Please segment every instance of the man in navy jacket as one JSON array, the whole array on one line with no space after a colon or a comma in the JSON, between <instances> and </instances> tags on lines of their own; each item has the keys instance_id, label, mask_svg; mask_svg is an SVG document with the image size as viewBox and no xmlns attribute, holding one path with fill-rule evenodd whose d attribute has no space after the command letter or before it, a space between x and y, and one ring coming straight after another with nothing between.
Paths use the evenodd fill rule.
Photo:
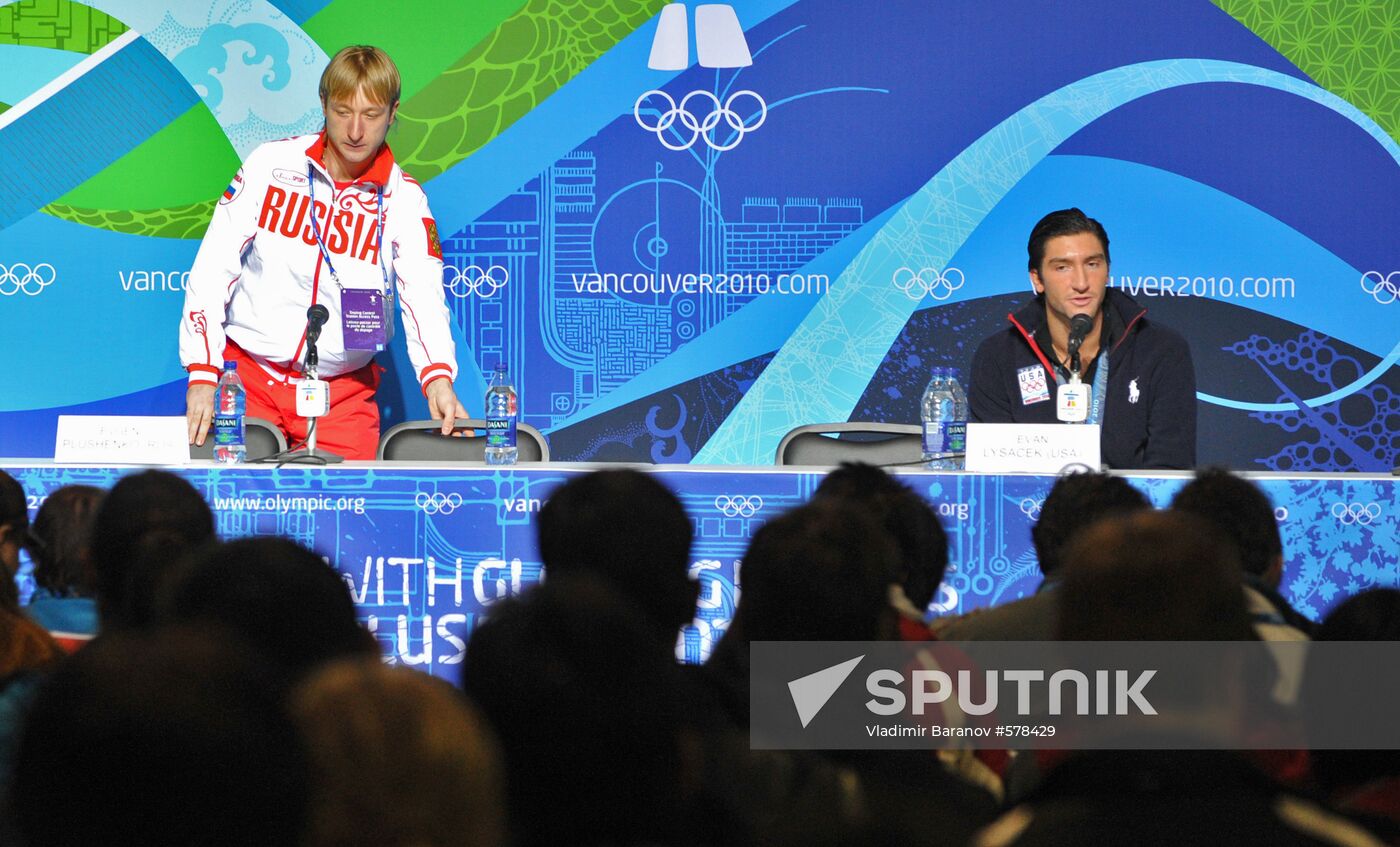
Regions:
<instances>
[{"instance_id":1,"label":"man in navy jacket","mask_svg":"<svg viewBox=\"0 0 1400 847\"><path fill-rule=\"evenodd\" d=\"M1012 423L1057 423L1057 386L1073 381L1069 343L1071 319L1085 314L1093 321L1079 348L1080 378L1092 397L1090 421L1102 425L1101 452L1103 462L1113 468L1193 468L1196 461L1196 400L1195 376L1189 348L1181 334L1146 318L1146 310L1120 291L1108 289L1109 239L1102 225L1076 208L1052 212L1035 225L1028 244L1029 276L1037 297L1009 317L1010 326L983 341L974 355L969 389L970 417L973 422Z\"/></svg>"}]
</instances>

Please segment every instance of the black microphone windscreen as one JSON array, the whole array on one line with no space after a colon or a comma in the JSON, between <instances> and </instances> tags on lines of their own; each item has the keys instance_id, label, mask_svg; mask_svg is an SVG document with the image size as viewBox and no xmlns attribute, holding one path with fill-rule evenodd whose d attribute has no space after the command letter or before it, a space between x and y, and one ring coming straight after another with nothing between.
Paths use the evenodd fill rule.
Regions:
<instances>
[{"instance_id":1,"label":"black microphone windscreen","mask_svg":"<svg viewBox=\"0 0 1400 847\"><path fill-rule=\"evenodd\" d=\"M1092 317L1087 314L1078 314L1073 316L1070 321L1069 332L1072 337L1083 337L1091 330L1093 323Z\"/></svg>"},{"instance_id":2,"label":"black microphone windscreen","mask_svg":"<svg viewBox=\"0 0 1400 847\"><path fill-rule=\"evenodd\" d=\"M317 326L324 325L329 319L329 313L327 308L321 304L314 304L307 310L307 318L309 322Z\"/></svg>"}]
</instances>

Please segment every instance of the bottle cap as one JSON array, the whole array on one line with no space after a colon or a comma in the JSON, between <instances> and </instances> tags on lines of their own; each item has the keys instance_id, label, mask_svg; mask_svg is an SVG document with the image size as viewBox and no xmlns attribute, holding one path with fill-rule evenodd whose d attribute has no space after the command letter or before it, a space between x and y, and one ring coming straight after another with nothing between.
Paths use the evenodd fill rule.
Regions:
<instances>
[{"instance_id":1,"label":"bottle cap","mask_svg":"<svg viewBox=\"0 0 1400 847\"><path fill-rule=\"evenodd\" d=\"M237 367L237 361L226 360L223 366L225 370L236 371Z\"/></svg>"}]
</instances>

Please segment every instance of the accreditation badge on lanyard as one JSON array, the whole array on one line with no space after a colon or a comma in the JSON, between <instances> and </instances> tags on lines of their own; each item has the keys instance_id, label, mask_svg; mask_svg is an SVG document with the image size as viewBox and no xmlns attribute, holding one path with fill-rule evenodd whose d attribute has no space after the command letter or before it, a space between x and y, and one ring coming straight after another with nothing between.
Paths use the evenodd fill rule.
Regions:
<instances>
[{"instance_id":1,"label":"accreditation badge on lanyard","mask_svg":"<svg viewBox=\"0 0 1400 847\"><path fill-rule=\"evenodd\" d=\"M1108 366L1107 352L1101 353L1092 387L1082 382L1078 373L1073 373L1067 382L1056 372L1057 389L1056 398L1057 420L1067 423L1090 423L1097 424L1102 422L1103 402L1106 393Z\"/></svg>"},{"instance_id":2,"label":"accreditation badge on lanyard","mask_svg":"<svg viewBox=\"0 0 1400 847\"><path fill-rule=\"evenodd\" d=\"M382 186L377 189L377 233L378 245L377 256L383 282L383 288L345 288L340 281L322 237L314 212L315 175L308 163L308 173L313 213L311 217L313 232L332 281L339 291L342 332L346 350L383 351L392 337L392 294L383 260L383 207L384 199Z\"/></svg>"}]
</instances>

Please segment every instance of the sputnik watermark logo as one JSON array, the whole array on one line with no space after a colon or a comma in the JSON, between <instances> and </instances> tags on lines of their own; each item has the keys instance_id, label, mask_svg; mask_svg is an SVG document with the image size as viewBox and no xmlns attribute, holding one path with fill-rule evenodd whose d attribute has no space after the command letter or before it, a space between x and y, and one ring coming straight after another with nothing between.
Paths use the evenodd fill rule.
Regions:
<instances>
[{"instance_id":1,"label":"sputnik watermark logo","mask_svg":"<svg viewBox=\"0 0 1400 847\"><path fill-rule=\"evenodd\" d=\"M807 727L865 657L862 655L788 682L788 688L803 728Z\"/></svg>"},{"instance_id":2,"label":"sputnik watermark logo","mask_svg":"<svg viewBox=\"0 0 1400 847\"><path fill-rule=\"evenodd\" d=\"M1015 687L1015 715L1030 715L1037 683L1048 693L1049 715L1073 714L1126 715L1135 711L1143 715L1159 714L1144 691L1157 672L1151 669L1132 674L1124 670L1098 670L1090 674L1071 669L1049 674L1039 669L984 671L976 681L971 670L948 671L926 668L913 670L909 675L890 668L878 668L867 675L865 689L873 697L863 705L872 715L895 716L910 710L913 715L925 715L925 707L955 700L965 715L988 715L998 710L998 686L1005 684ZM861 655L787 682L787 687L804 730L867 656ZM985 682L980 704L970 693L978 688L976 682ZM1091 707L1090 690L1096 693Z\"/></svg>"},{"instance_id":3,"label":"sputnik watermark logo","mask_svg":"<svg viewBox=\"0 0 1400 847\"><path fill-rule=\"evenodd\" d=\"M749 742L754 749L852 750L879 749L1294 749L1310 745L1302 730L1315 719L1330 748L1400 750L1400 728L1390 705L1400 698L1400 676L1374 673L1400 661L1400 643L1380 642L1363 648L1353 641L1326 655L1320 667L1328 696L1285 706L1277 726L1261 736L1251 704L1273 700L1276 674L1250 671L1312 665L1317 643L1224 641L940 642L753 642L749 646Z\"/></svg>"}]
</instances>

